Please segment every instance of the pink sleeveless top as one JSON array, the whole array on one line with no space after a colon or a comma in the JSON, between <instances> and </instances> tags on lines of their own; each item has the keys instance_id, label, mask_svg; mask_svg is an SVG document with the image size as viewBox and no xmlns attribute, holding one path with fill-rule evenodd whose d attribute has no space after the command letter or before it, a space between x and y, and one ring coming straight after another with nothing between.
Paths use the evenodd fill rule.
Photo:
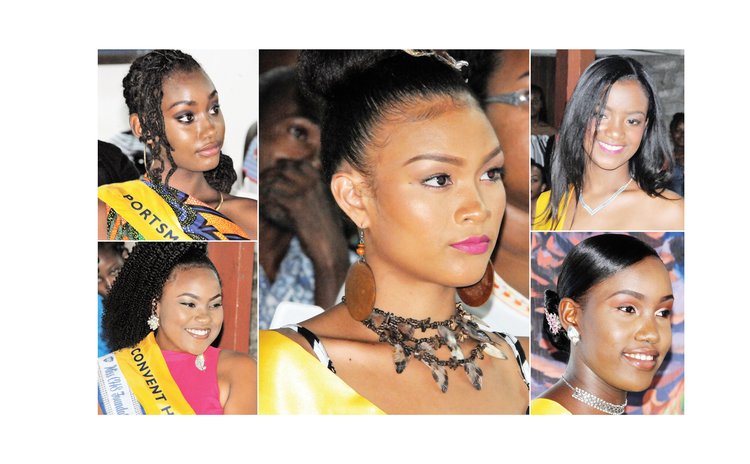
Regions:
<instances>
[{"instance_id":1,"label":"pink sleeveless top","mask_svg":"<svg viewBox=\"0 0 750 464\"><path fill-rule=\"evenodd\" d=\"M206 371L200 371L196 368L195 363L196 356L189 353L171 351L162 349L162 353L171 374L183 395L196 414L202 415L223 414L223 409L220 403L217 372L218 360L220 349L209 347L204 353Z\"/></svg>"}]
</instances>

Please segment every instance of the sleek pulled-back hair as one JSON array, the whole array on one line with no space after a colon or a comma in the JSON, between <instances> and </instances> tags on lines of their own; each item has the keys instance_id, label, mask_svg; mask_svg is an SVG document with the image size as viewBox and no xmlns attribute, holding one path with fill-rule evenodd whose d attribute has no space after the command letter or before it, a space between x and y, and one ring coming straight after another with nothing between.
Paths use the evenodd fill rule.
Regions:
<instances>
[{"instance_id":1,"label":"sleek pulled-back hair","mask_svg":"<svg viewBox=\"0 0 750 464\"><path fill-rule=\"evenodd\" d=\"M650 246L638 239L629 235L615 234L603 234L587 238L574 247L567 255L561 267L557 283L557 291L547 290L545 294L545 312L559 316L558 306L561 298L570 298L580 305L584 305L589 291L592 287L619 272L639 262L648 257L659 257L656 251ZM553 335L546 317L544 322L544 333L556 348L566 352L570 352L570 342L562 328Z\"/></svg>"},{"instance_id":2,"label":"sleek pulled-back hair","mask_svg":"<svg viewBox=\"0 0 750 464\"><path fill-rule=\"evenodd\" d=\"M142 128L142 134L138 139L144 143L151 141L152 162L145 164L151 180L156 185L160 185L164 164L161 153L164 152L171 165L171 169L167 174L164 184L169 186L169 180L178 167L172 156L173 149L168 141L161 107L163 96L163 82L167 77L180 73L188 73L202 69L196 60L191 56L178 50L155 50L136 59L131 65L128 73L123 80L123 93L130 114L137 114ZM204 173L207 182L215 189L228 194L237 178L230 156L221 154L218 167Z\"/></svg>"},{"instance_id":3,"label":"sleek pulled-back hair","mask_svg":"<svg viewBox=\"0 0 750 464\"><path fill-rule=\"evenodd\" d=\"M363 174L371 174L371 168L364 156L365 148L373 139L379 124L384 118L401 116L406 108L420 101L438 96L450 96L457 104L477 104L462 76L461 72L434 56L412 56L401 50L329 50L325 51L302 51L299 56L298 69L301 84L305 92L323 102L323 115L321 129L321 159L325 183L329 183L333 175L344 160Z\"/></svg>"},{"instance_id":4,"label":"sleek pulled-back hair","mask_svg":"<svg viewBox=\"0 0 750 464\"><path fill-rule=\"evenodd\" d=\"M552 158L551 177L551 195L544 220L552 220L553 230L560 221L559 203L564 197L567 203L568 188L573 185L575 198L582 192L584 172L588 156L583 147L590 121L596 120L595 137L599 126L599 115L605 107L612 85L619 81L630 80L638 82L648 98L647 121L640 146L629 162L629 174L649 196L661 196L670 179L674 163L667 132L663 122L663 111L652 80L639 62L630 57L608 56L592 63L581 76L566 107L558 138Z\"/></svg>"},{"instance_id":5,"label":"sleek pulled-back hair","mask_svg":"<svg viewBox=\"0 0 750 464\"><path fill-rule=\"evenodd\" d=\"M133 346L147 336L150 331L147 322L152 310L152 302L161 298L164 285L176 269L204 268L211 269L220 280L217 270L207 255L207 244L192 242L142 242L135 245L103 303L104 309L102 320L103 337L113 351Z\"/></svg>"}]
</instances>

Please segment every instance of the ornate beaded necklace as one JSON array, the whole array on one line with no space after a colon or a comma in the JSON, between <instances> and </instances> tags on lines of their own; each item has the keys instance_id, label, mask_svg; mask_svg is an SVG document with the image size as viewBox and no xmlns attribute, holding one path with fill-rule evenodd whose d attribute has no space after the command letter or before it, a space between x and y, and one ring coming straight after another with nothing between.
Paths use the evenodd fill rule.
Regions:
<instances>
[{"instance_id":1,"label":"ornate beaded necklace","mask_svg":"<svg viewBox=\"0 0 750 464\"><path fill-rule=\"evenodd\" d=\"M404 371L410 358L418 359L431 369L432 376L443 393L447 392L448 386L447 368L454 370L462 366L473 387L480 391L482 387L483 372L475 363L476 359L484 359L484 354L501 359L508 359L504 353L485 331L479 329L479 324L486 326L484 322L463 310L459 301L456 305L456 312L450 319L443 321L433 321L429 318L421 320L405 318L374 308L368 318L362 321L365 326L377 334L380 342L384 342L393 346L393 356L396 372L400 374ZM477 342L467 358L463 355L459 343L471 338ZM445 345L451 350L451 357L446 360L439 359L436 354L436 350ZM429 329L437 330L437 334L429 337L416 338L414 334L418 328L423 333Z\"/></svg>"},{"instance_id":2,"label":"ornate beaded necklace","mask_svg":"<svg viewBox=\"0 0 750 464\"><path fill-rule=\"evenodd\" d=\"M573 391L572 397L577 400L595 409L611 415L620 415L624 414L625 408L627 405L627 398L622 405L610 403L589 392L577 387L572 386L564 377L560 377L566 385Z\"/></svg>"}]
</instances>

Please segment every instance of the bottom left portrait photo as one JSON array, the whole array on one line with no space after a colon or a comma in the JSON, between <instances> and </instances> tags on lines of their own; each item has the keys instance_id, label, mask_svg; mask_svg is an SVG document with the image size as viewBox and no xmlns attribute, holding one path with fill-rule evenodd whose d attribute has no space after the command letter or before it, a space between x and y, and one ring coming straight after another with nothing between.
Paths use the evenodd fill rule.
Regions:
<instances>
[{"instance_id":1,"label":"bottom left portrait photo","mask_svg":"<svg viewBox=\"0 0 750 464\"><path fill-rule=\"evenodd\" d=\"M256 414L257 404L256 339L250 336L254 331L256 291L254 281L256 243L137 242L98 242L98 414L216 415L225 414Z\"/></svg>"}]
</instances>

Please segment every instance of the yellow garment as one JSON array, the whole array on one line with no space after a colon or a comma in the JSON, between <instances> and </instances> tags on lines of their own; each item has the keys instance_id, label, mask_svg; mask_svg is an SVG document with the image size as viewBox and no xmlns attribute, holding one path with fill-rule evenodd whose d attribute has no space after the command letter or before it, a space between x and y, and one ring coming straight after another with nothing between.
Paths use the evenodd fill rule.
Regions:
<instances>
[{"instance_id":1,"label":"yellow garment","mask_svg":"<svg viewBox=\"0 0 750 464\"><path fill-rule=\"evenodd\" d=\"M536 215L532 223L532 230L562 230L565 223L567 210L574 193L572 186L567 195L563 195L560 202L558 211L560 218L559 222L552 229L552 218L545 219L545 211L549 203L551 191L546 191L541 193L537 200L536 207Z\"/></svg>"},{"instance_id":2,"label":"yellow garment","mask_svg":"<svg viewBox=\"0 0 750 464\"><path fill-rule=\"evenodd\" d=\"M124 348L114 353L121 370L130 388L147 414L195 414L172 377L161 351L155 340L154 333L150 331L147 336L133 348Z\"/></svg>"},{"instance_id":3,"label":"yellow garment","mask_svg":"<svg viewBox=\"0 0 750 464\"><path fill-rule=\"evenodd\" d=\"M193 240L190 236L183 232L181 225L175 213L166 201L158 194L141 181L130 181L123 183L103 185L98 188L98 198L112 208L129 223L147 240Z\"/></svg>"},{"instance_id":4,"label":"yellow garment","mask_svg":"<svg viewBox=\"0 0 750 464\"><path fill-rule=\"evenodd\" d=\"M323 365L320 361L291 339L275 331L259 331L259 377L258 381L259 391L259 414L385 414L379 408L355 391L341 379Z\"/></svg>"},{"instance_id":5,"label":"yellow garment","mask_svg":"<svg viewBox=\"0 0 750 464\"><path fill-rule=\"evenodd\" d=\"M572 413L570 412L557 402L544 398L538 398L531 401L530 406L530 415L572 415Z\"/></svg>"}]
</instances>

